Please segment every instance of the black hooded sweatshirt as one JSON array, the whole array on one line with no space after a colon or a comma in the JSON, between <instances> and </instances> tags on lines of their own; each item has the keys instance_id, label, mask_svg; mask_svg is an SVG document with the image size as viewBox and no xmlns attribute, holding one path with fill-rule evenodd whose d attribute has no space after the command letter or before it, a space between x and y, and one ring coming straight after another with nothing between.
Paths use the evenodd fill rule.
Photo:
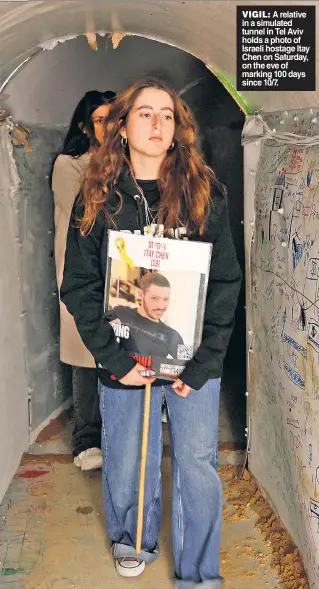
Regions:
<instances>
[{"instance_id":1,"label":"black hooded sweatshirt","mask_svg":"<svg viewBox=\"0 0 319 589\"><path fill-rule=\"evenodd\" d=\"M79 196L74 203L68 231L63 281L60 293L62 300L73 317L82 340L95 359L100 381L105 385L112 388L129 388L119 382L133 367L136 363L118 343L112 327L109 323L103 309L107 253L108 225L104 211L100 211L89 235L85 237L81 235L75 221L83 215L83 206ZM226 199L217 185L212 187L212 212L203 237L193 230L187 239L208 242L213 245L203 329L202 341L193 358L189 361L180 377L183 382L195 390L200 389L208 379L221 377L223 362L234 324L234 316L241 284L241 272L236 255L230 230ZM152 211L158 208L160 196L156 181L134 181L130 173L126 171L119 176L116 187L122 197L122 207L115 217L117 230L142 230L146 223L142 199L143 193ZM108 210L113 213L119 209L119 196L115 192L108 199ZM167 381L157 380L154 384L167 384ZM117 380L110 379L113 374Z\"/></svg>"}]
</instances>

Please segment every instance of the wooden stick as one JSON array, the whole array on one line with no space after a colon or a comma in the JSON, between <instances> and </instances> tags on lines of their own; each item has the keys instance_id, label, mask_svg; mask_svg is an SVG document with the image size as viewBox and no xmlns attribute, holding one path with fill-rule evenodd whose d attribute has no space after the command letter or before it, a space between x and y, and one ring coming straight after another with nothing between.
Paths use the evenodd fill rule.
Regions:
<instances>
[{"instance_id":1,"label":"wooden stick","mask_svg":"<svg viewBox=\"0 0 319 589\"><path fill-rule=\"evenodd\" d=\"M145 480L148 446L148 438L150 414L151 390L151 384L147 384L145 387L144 412L143 428L141 452L141 457L140 480L139 486L138 509L137 527L136 546L136 551L138 555L141 552L142 536L143 529L144 509Z\"/></svg>"}]
</instances>

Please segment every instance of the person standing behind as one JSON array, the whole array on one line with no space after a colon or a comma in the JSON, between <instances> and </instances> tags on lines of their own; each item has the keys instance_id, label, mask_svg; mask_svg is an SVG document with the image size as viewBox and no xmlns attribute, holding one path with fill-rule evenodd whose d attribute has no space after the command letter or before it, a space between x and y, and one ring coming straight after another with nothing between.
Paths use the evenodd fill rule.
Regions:
<instances>
[{"instance_id":1,"label":"person standing behind","mask_svg":"<svg viewBox=\"0 0 319 589\"><path fill-rule=\"evenodd\" d=\"M75 109L61 152L54 161L52 175L52 190L54 195L55 213L55 256L57 283L59 291L62 282L67 233L72 208L75 198L79 192L92 154L103 142L106 123L115 94L111 91L101 92L93 90L86 92ZM72 366L72 388L74 408L74 417L72 435L72 450L75 465L83 470L102 468L101 437L101 418L99 408L98 379L95 361L80 337L73 318L68 312L63 302L60 299L60 357L61 361Z\"/></svg>"}]
</instances>

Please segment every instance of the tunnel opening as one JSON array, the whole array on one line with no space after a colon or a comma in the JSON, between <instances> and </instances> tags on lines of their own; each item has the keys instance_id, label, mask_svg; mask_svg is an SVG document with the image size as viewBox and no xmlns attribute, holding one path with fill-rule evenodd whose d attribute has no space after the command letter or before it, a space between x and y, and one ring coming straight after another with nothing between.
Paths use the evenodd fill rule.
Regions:
<instances>
[{"instance_id":1,"label":"tunnel opening","mask_svg":"<svg viewBox=\"0 0 319 589\"><path fill-rule=\"evenodd\" d=\"M24 349L29 395L31 438L32 442L53 411L67 403L70 395L70 367L59 362L59 314L53 250L54 237L53 200L48 181L52 160L59 151L71 116L76 104L85 92L90 89L119 91L137 78L148 75L164 80L178 92L192 109L198 128L199 141L207 162L212 166L218 177L227 186L231 228L240 265L244 271L243 202L243 170L241 140L244 114L222 84L199 59L175 47L143 37L129 35L115 41L113 36L97 36L93 48L89 38L82 36L60 43L51 43L49 51L39 51L9 78L1 93L1 105L14 122L29 130L24 143L14 146L13 155L20 180L17 198L18 234L24 333ZM220 430L220 442L235 448L244 447L245 415L245 319L243 286L237 311L236 324L226 358L222 391Z\"/></svg>"}]
</instances>

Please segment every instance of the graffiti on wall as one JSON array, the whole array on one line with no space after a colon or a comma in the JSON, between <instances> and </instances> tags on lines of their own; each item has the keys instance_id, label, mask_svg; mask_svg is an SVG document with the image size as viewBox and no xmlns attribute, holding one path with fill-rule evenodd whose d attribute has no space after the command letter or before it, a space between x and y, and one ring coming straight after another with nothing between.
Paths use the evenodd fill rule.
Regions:
<instances>
[{"instance_id":1,"label":"graffiti on wall","mask_svg":"<svg viewBox=\"0 0 319 589\"><path fill-rule=\"evenodd\" d=\"M319 581L319 328L319 145L301 146L289 142L280 144L271 138L265 138L261 143L259 163L255 179L255 224L250 263L251 281L251 312L253 339L250 367L252 441L251 446L251 470L269 494L281 517L302 552L311 587L318 587ZM284 116L279 113L277 123Z\"/></svg>"}]
</instances>

